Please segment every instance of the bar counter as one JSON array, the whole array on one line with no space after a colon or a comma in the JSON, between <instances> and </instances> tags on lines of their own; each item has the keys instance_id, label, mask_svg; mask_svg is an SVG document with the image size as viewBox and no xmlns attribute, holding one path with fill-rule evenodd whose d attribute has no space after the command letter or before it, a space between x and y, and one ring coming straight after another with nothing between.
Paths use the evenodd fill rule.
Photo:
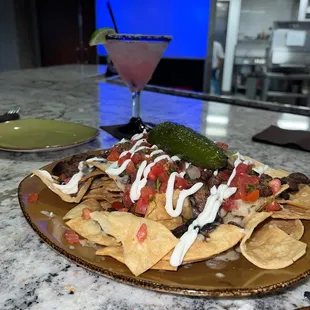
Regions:
<instances>
[{"instance_id":1,"label":"bar counter","mask_svg":"<svg viewBox=\"0 0 310 310\"><path fill-rule=\"evenodd\" d=\"M0 261L1 265L0 282L0 309L63 309L117 309L121 310L130 309L140 310L193 309L217 310L295 309L310 305L309 300L304 297L304 291L310 291L310 281L306 280L285 290L268 295L244 298L192 298L148 291L119 283L87 271L64 258L43 243L30 227L23 216L17 198L17 188L20 181L33 170L53 161L78 153L112 146L117 140L101 130L97 139L84 145L60 151L33 153L17 153L0 151L0 177L1 185L0 200L1 204L0 243ZM0 90L1 114L12 108L21 108L21 119L32 118L42 118L76 122L99 128L99 126L127 122L131 112L130 94L127 88L107 83L101 78L105 68L92 66L66 66L0 73ZM305 152L251 142L252 136L272 124L287 128L309 129L309 118L305 116L247 107L227 102L223 103L204 98L198 99L156 92L144 91L142 95L142 119L156 123L167 120L181 123L198 131L214 140L228 143L230 147L273 167L306 173L310 172L309 154ZM74 294L69 292L74 287Z\"/></svg>"}]
</instances>

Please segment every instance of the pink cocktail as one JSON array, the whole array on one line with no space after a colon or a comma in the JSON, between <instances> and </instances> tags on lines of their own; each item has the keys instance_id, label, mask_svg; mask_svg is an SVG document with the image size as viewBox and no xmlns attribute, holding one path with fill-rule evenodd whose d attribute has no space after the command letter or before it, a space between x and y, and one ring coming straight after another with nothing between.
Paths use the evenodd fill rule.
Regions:
<instances>
[{"instance_id":1,"label":"pink cocktail","mask_svg":"<svg viewBox=\"0 0 310 310\"><path fill-rule=\"evenodd\" d=\"M110 34L106 36L106 42L104 45L118 73L124 82L129 88L132 94L132 118L129 124L119 129L125 133L132 134L142 132L147 126L140 120L140 93L151 77L163 54L172 38L171 36L136 35L118 34Z\"/></svg>"}]
</instances>

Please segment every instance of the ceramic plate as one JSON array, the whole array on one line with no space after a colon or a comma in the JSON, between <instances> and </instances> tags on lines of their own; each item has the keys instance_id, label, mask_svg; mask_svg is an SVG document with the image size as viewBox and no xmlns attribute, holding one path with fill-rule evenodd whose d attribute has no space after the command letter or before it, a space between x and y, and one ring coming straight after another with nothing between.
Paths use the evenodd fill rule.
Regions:
<instances>
[{"instance_id":1,"label":"ceramic plate","mask_svg":"<svg viewBox=\"0 0 310 310\"><path fill-rule=\"evenodd\" d=\"M53 120L35 119L27 119L23 120L19 120L6 122L0 124L0 150L20 152L33 152L63 149L83 144L92 140L99 134L98 130L94 128L79 124Z\"/></svg>"},{"instance_id":2,"label":"ceramic plate","mask_svg":"<svg viewBox=\"0 0 310 310\"><path fill-rule=\"evenodd\" d=\"M175 272L150 270L135 278L126 266L109 257L99 257L95 255L95 249L78 245L70 248L63 238L64 231L62 217L75 205L64 202L44 185L36 176L29 175L20 183L18 191L20 206L28 222L41 239L59 253L80 266L109 278L135 286L162 292L195 296L246 296L270 292L294 284L310 274L310 252L309 248L304 256L288 268L277 270L265 270L258 268L242 257L235 261L211 263L202 262L187 265L180 268ZM304 221L305 231L302 241L310 244L310 221ZM27 196L31 193L39 193L39 199L35 203L27 204ZM50 172L56 163L43 167ZM54 217L49 218L46 212L53 212ZM100 152L92 152L88 155L96 155Z\"/></svg>"}]
</instances>

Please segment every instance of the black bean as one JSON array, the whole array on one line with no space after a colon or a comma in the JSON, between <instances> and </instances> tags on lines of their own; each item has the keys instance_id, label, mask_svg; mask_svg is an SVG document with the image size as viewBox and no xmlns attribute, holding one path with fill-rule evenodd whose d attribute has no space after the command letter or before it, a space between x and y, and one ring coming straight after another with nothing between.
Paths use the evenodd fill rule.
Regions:
<instances>
[{"instance_id":1,"label":"black bean","mask_svg":"<svg viewBox=\"0 0 310 310\"><path fill-rule=\"evenodd\" d=\"M201 180L206 183L206 181L207 183L212 176L213 174L213 171L212 170L204 169L200 169L201 176L200 177Z\"/></svg>"},{"instance_id":2,"label":"black bean","mask_svg":"<svg viewBox=\"0 0 310 310\"><path fill-rule=\"evenodd\" d=\"M272 195L273 193L271 189L267 184L267 186L262 184L259 184L257 187L257 188L259 191L260 197L268 197Z\"/></svg>"},{"instance_id":3,"label":"black bean","mask_svg":"<svg viewBox=\"0 0 310 310\"><path fill-rule=\"evenodd\" d=\"M279 198L281 198L285 200L289 200L290 198L290 196L288 192L285 191L283 192L279 195Z\"/></svg>"},{"instance_id":4,"label":"black bean","mask_svg":"<svg viewBox=\"0 0 310 310\"><path fill-rule=\"evenodd\" d=\"M260 181L265 182L263 181L268 182L272 180L272 177L266 174L261 174L260 179Z\"/></svg>"},{"instance_id":5,"label":"black bean","mask_svg":"<svg viewBox=\"0 0 310 310\"><path fill-rule=\"evenodd\" d=\"M221 181L218 177L214 176L213 176L209 179L208 184L208 188L210 189L214 186L218 187L221 183Z\"/></svg>"},{"instance_id":6,"label":"black bean","mask_svg":"<svg viewBox=\"0 0 310 310\"><path fill-rule=\"evenodd\" d=\"M300 173L296 172L298 173L293 173L288 176L288 178L292 180L296 183L301 184L309 184L310 180L305 174Z\"/></svg>"},{"instance_id":7,"label":"black bean","mask_svg":"<svg viewBox=\"0 0 310 310\"><path fill-rule=\"evenodd\" d=\"M293 181L294 180L289 179L287 184L289 185L289 190L292 191L298 191L299 189L299 188L298 184Z\"/></svg>"},{"instance_id":8,"label":"black bean","mask_svg":"<svg viewBox=\"0 0 310 310\"><path fill-rule=\"evenodd\" d=\"M171 231L174 236L178 238L179 238L186 232L188 228L186 224L183 224L177 227L173 230Z\"/></svg>"}]
</instances>

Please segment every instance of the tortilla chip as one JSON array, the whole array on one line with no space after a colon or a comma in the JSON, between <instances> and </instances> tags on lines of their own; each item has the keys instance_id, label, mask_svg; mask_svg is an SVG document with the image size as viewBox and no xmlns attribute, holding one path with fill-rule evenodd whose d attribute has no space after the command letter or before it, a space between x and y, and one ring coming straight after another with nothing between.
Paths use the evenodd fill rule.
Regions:
<instances>
[{"instance_id":1,"label":"tortilla chip","mask_svg":"<svg viewBox=\"0 0 310 310\"><path fill-rule=\"evenodd\" d=\"M253 264L263 269L279 269L284 268L292 264L305 254L307 245L304 243L296 240L274 225L265 225L262 227L257 228L257 226L267 218L271 216L271 213L265 212L251 214L245 222L245 227L246 235L241 242L240 247L242 254Z\"/></svg>"},{"instance_id":2,"label":"tortilla chip","mask_svg":"<svg viewBox=\"0 0 310 310\"><path fill-rule=\"evenodd\" d=\"M264 173L272 177L273 178L280 178L288 176L290 173L284 170L280 169L278 169L268 168ZM254 167L257 167L264 166L266 165L262 163L257 160L247 156L244 156L245 159L249 160L253 163Z\"/></svg>"},{"instance_id":3,"label":"tortilla chip","mask_svg":"<svg viewBox=\"0 0 310 310\"><path fill-rule=\"evenodd\" d=\"M73 208L62 218L65 220L67 220L82 216L82 211L84 208L88 208L94 211L98 211L102 210L102 208L99 202L93 199L87 199L89 200L84 200L84 201Z\"/></svg>"},{"instance_id":4,"label":"tortilla chip","mask_svg":"<svg viewBox=\"0 0 310 310\"><path fill-rule=\"evenodd\" d=\"M97 169L93 171L92 172L85 176L81 179L82 182L85 181L90 178L94 178L99 176L100 175L104 174L104 172L99 169Z\"/></svg>"},{"instance_id":5,"label":"tortilla chip","mask_svg":"<svg viewBox=\"0 0 310 310\"><path fill-rule=\"evenodd\" d=\"M40 170L34 170L32 173L41 179L42 182L52 191L60 197L63 201L71 203L78 203L80 202L90 186L92 182L92 178L90 178L85 182L82 185L79 189L78 193L74 195L69 194L65 194L59 189L54 186L55 182L53 182L44 175L42 174Z\"/></svg>"},{"instance_id":6,"label":"tortilla chip","mask_svg":"<svg viewBox=\"0 0 310 310\"><path fill-rule=\"evenodd\" d=\"M265 225L273 225L284 231L287 234L293 238L299 241L302 237L304 232L304 227L302 223L299 219L294 220L276 219L271 219L267 221Z\"/></svg>"},{"instance_id":7,"label":"tortilla chip","mask_svg":"<svg viewBox=\"0 0 310 310\"><path fill-rule=\"evenodd\" d=\"M282 203L286 203L286 204L294 206L305 209L310 209L310 187L307 185L300 185L299 190L298 192L294 194L290 194L290 199L288 200L282 200L278 202Z\"/></svg>"},{"instance_id":8,"label":"tortilla chip","mask_svg":"<svg viewBox=\"0 0 310 310\"><path fill-rule=\"evenodd\" d=\"M110 203L106 201L100 201L101 208L105 211L109 209L110 207L111 209L111 203Z\"/></svg>"},{"instance_id":9,"label":"tortilla chip","mask_svg":"<svg viewBox=\"0 0 310 310\"><path fill-rule=\"evenodd\" d=\"M129 213L121 212L97 212L99 211L90 213L92 219L98 221L103 230L108 234L113 236L122 243L124 250L125 263L134 275L137 276L149 269L154 265L172 249L175 247L178 241L166 227L159 223L145 218L137 217ZM136 236L142 224L146 224L147 230L147 235L145 240L141 244Z\"/></svg>"},{"instance_id":10,"label":"tortilla chip","mask_svg":"<svg viewBox=\"0 0 310 310\"><path fill-rule=\"evenodd\" d=\"M210 233L208 241L196 240L190 248L184 257L183 264L201 261L203 261L221 253L226 251L236 245L241 239L244 235L243 230L238 227L234 225L226 224L222 224L217 227L214 231ZM162 259L164 261L170 261L172 251Z\"/></svg>"},{"instance_id":11,"label":"tortilla chip","mask_svg":"<svg viewBox=\"0 0 310 310\"><path fill-rule=\"evenodd\" d=\"M283 205L281 210L273 212L272 217L272 218L285 219L299 219L310 220L310 210L293 206L294 205Z\"/></svg>"},{"instance_id":12,"label":"tortilla chip","mask_svg":"<svg viewBox=\"0 0 310 310\"><path fill-rule=\"evenodd\" d=\"M81 217L80 217L72 219L65 223L67 225L78 234L84 238L101 245L112 246L120 245L119 244L115 238L111 236L109 236L103 232L99 224L95 221L90 219L91 220L85 220Z\"/></svg>"},{"instance_id":13,"label":"tortilla chip","mask_svg":"<svg viewBox=\"0 0 310 310\"><path fill-rule=\"evenodd\" d=\"M171 230L179 226L183 223L182 218L181 216L176 217L172 217L167 213L165 208L166 198L166 194L162 193L163 194L156 194L155 199L154 199L149 203L145 217L146 218L156 221L162 222L167 228ZM168 228L172 226L176 226L172 229ZM168 227L164 224L165 223L167 223Z\"/></svg>"},{"instance_id":14,"label":"tortilla chip","mask_svg":"<svg viewBox=\"0 0 310 310\"><path fill-rule=\"evenodd\" d=\"M124 264L125 264L125 261L123 247L106 247L99 249L96 251L96 255L109 256L115 259ZM176 271L177 269L177 267L175 267L171 266L169 262L161 260L149 269L162 270Z\"/></svg>"},{"instance_id":15,"label":"tortilla chip","mask_svg":"<svg viewBox=\"0 0 310 310\"><path fill-rule=\"evenodd\" d=\"M275 169L269 168L265 171L265 175L266 174L272 177L273 178L280 178L287 177L290 173L285 170L279 169Z\"/></svg>"},{"instance_id":16,"label":"tortilla chip","mask_svg":"<svg viewBox=\"0 0 310 310\"><path fill-rule=\"evenodd\" d=\"M110 179L113 180L119 189L120 190L124 192L125 192L125 186L126 184L121 183L119 179L121 178L118 176L110 176ZM88 162L92 165L104 172L105 172L105 170L110 166L101 162L97 162L93 161L95 162Z\"/></svg>"},{"instance_id":17,"label":"tortilla chip","mask_svg":"<svg viewBox=\"0 0 310 310\"><path fill-rule=\"evenodd\" d=\"M183 224L182 218L180 216L178 217L166 220L160 220L156 222L158 222L165 226L167 228L171 231L178 227L179 226Z\"/></svg>"},{"instance_id":18,"label":"tortilla chip","mask_svg":"<svg viewBox=\"0 0 310 310\"><path fill-rule=\"evenodd\" d=\"M105 188L100 187L102 188L98 188L90 190L89 190L83 198L83 200L87 199L104 200L109 201L107 202L112 203L115 201L121 201L123 194L124 193L116 192L111 192Z\"/></svg>"},{"instance_id":19,"label":"tortilla chip","mask_svg":"<svg viewBox=\"0 0 310 310\"><path fill-rule=\"evenodd\" d=\"M103 175L105 176L95 178L92 183L90 189L95 189L103 187L104 188L110 191L115 191L120 192L119 188L116 186L115 182L108 177L109 176Z\"/></svg>"}]
</instances>

